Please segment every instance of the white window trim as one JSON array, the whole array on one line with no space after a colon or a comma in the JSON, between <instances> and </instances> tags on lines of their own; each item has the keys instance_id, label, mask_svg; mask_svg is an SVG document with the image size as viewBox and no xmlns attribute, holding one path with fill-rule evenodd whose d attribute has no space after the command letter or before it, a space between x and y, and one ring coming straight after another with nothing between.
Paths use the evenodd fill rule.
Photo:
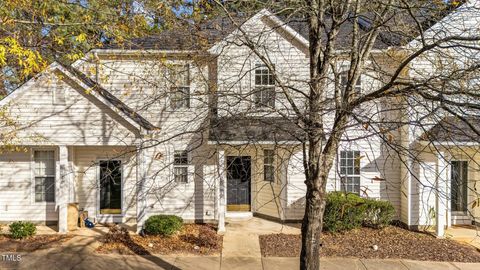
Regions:
<instances>
[{"instance_id":1,"label":"white window trim","mask_svg":"<svg viewBox=\"0 0 480 270\"><path fill-rule=\"evenodd\" d=\"M47 206L56 205L57 199L57 189L59 188L57 184L60 177L60 164L59 160L58 151L56 147L47 146L43 147L36 147L30 148L30 161L31 183L31 190L30 195L31 199L30 200L32 205L45 205ZM39 202L35 201L35 160L34 155L35 151L54 151L55 169L55 181L54 179L55 187L55 198L54 202L45 202L47 201Z\"/></svg>"},{"instance_id":2,"label":"white window trim","mask_svg":"<svg viewBox=\"0 0 480 270\"><path fill-rule=\"evenodd\" d=\"M349 175L348 173L344 174L341 173L341 168L340 170L341 162L341 152L359 152L359 156L362 157L362 152L361 150L353 149L342 149L338 152L337 157L337 166L339 178L339 187L338 191L345 191L341 189L343 188L342 177L359 177L359 192L354 194L358 194L360 197L362 193L361 186L362 188L362 169L361 171L362 165L362 159L359 160L359 174L353 174ZM355 192L351 192L349 193L353 193Z\"/></svg>"},{"instance_id":3,"label":"white window trim","mask_svg":"<svg viewBox=\"0 0 480 270\"><path fill-rule=\"evenodd\" d=\"M95 160L96 166L96 180L95 182L97 186L96 193L96 208L95 206L96 213L95 213L98 220L101 220L106 217L122 217L125 215L124 202L124 190L125 184L124 167L125 159L121 158L98 158ZM121 162L121 167L120 165L121 171L121 214L101 214L100 210L100 162L103 161L115 161L117 160Z\"/></svg>"},{"instance_id":4,"label":"white window trim","mask_svg":"<svg viewBox=\"0 0 480 270\"><path fill-rule=\"evenodd\" d=\"M265 182L272 183L276 183L278 178L276 172L276 153L274 149L272 148L267 148L263 149L262 158L263 156L263 172L262 181ZM266 180L265 177L265 167L266 165L271 166L273 166L273 180ZM265 151L272 151L273 153L273 163L271 164L265 164Z\"/></svg>"},{"instance_id":5,"label":"white window trim","mask_svg":"<svg viewBox=\"0 0 480 270\"><path fill-rule=\"evenodd\" d=\"M166 111L170 112L174 112L179 113L192 111L191 110L193 106L192 100L193 102L192 96L193 90L192 92L193 87L192 72L192 66L188 63L171 63L171 66L182 66L187 67L188 71L188 86L176 86L170 83L170 73L172 70L172 68L167 67L166 72L166 76L168 84L168 92L166 100ZM189 89L189 106L187 107L183 107L174 109L171 105L172 101L172 94L171 90L175 87L188 87Z\"/></svg>"},{"instance_id":6,"label":"white window trim","mask_svg":"<svg viewBox=\"0 0 480 270\"><path fill-rule=\"evenodd\" d=\"M257 68L262 67L263 67L267 69L269 68L262 62L263 63L257 62L253 62L250 70L252 75L250 79L251 81L251 88L250 92L254 92L250 95L250 100L252 103L255 110L256 111L260 112L265 111L274 111L277 107L277 87L276 83L273 85L264 87L272 87L274 92L274 106L258 106L256 103L256 92L257 88L256 81L256 72Z\"/></svg>"},{"instance_id":7,"label":"white window trim","mask_svg":"<svg viewBox=\"0 0 480 270\"><path fill-rule=\"evenodd\" d=\"M173 183L177 184L178 185L187 185L194 182L192 178L194 166L195 165L192 165L191 155L190 151L186 149L181 149L183 150L174 150L172 157L172 178ZM175 167L178 167L187 168L187 182L177 182L175 178ZM178 152L186 152L187 156L187 164L181 165L176 165L175 162L175 153L177 153Z\"/></svg>"}]
</instances>

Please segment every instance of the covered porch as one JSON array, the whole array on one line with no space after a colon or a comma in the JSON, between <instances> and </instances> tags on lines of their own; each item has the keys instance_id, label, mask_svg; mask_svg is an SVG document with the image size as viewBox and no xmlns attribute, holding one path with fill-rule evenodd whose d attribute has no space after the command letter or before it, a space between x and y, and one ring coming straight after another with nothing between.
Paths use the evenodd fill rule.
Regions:
<instances>
[{"instance_id":1,"label":"covered porch","mask_svg":"<svg viewBox=\"0 0 480 270\"><path fill-rule=\"evenodd\" d=\"M75 215L73 205L80 211L85 213L92 222L105 223L136 223L136 191L137 167L136 158L137 152L135 147L127 146L71 146L62 145L50 147L31 148L32 155L35 168L43 168L47 171L55 171L54 188L54 195L49 199L55 206L55 210L58 215L58 232L68 232L69 225L76 222L72 219ZM41 157L54 157L54 163ZM38 182L34 188L38 189ZM51 165L55 168L50 169Z\"/></svg>"},{"instance_id":2,"label":"covered porch","mask_svg":"<svg viewBox=\"0 0 480 270\"><path fill-rule=\"evenodd\" d=\"M470 116L461 118L454 116L446 116L427 131L422 134L417 141L412 144L409 157L410 171L410 178L405 189L408 195L406 202L408 211L407 220L409 225L434 228L438 237L447 237L446 228L452 232L459 232L452 226L478 226L480 222L480 193L478 189L480 182L480 141L477 135L477 131L480 126L480 121L478 117Z\"/></svg>"},{"instance_id":3,"label":"covered porch","mask_svg":"<svg viewBox=\"0 0 480 270\"><path fill-rule=\"evenodd\" d=\"M296 134L301 132L292 120L276 117L234 116L232 117L218 117L210 121L209 138L208 144L215 149L218 180L217 198L216 202L217 216L219 223L219 231L225 231L225 217L247 218L254 216L280 221L290 220L288 209L290 205L289 189L295 189L289 180L295 178L291 174L292 170L292 156L299 151L299 143Z\"/></svg>"}]
</instances>

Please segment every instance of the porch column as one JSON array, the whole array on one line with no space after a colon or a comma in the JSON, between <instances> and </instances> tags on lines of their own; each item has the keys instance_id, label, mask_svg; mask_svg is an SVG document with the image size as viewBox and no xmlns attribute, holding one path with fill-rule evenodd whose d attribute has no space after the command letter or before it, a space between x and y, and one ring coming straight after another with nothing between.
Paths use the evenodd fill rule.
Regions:
<instances>
[{"instance_id":1,"label":"porch column","mask_svg":"<svg viewBox=\"0 0 480 270\"><path fill-rule=\"evenodd\" d=\"M145 190L146 180L146 166L145 162L146 162L144 150L141 146L137 146L137 179L138 183L137 188L137 233L140 233L143 228L145 222L146 216L146 211L147 207Z\"/></svg>"},{"instance_id":2,"label":"porch column","mask_svg":"<svg viewBox=\"0 0 480 270\"><path fill-rule=\"evenodd\" d=\"M217 199L218 203L217 202L218 210L218 232L225 232L225 225L226 203L226 174L225 157L225 153L223 150L219 150L218 153L218 169L217 167L219 181L218 186L219 186Z\"/></svg>"},{"instance_id":3,"label":"porch column","mask_svg":"<svg viewBox=\"0 0 480 270\"><path fill-rule=\"evenodd\" d=\"M66 233L68 231L67 220L68 213L67 209L69 201L69 197L71 186L70 179L71 175L68 170L69 166L68 155L68 147L62 144L59 148L59 175L58 181L56 181L56 193L55 195L56 207L58 211L58 231L62 233Z\"/></svg>"},{"instance_id":4,"label":"porch column","mask_svg":"<svg viewBox=\"0 0 480 270\"><path fill-rule=\"evenodd\" d=\"M444 237L445 231L446 220L447 208L447 176L448 178L447 169L447 162L445 158L445 152L439 152L437 156L438 161L437 166L436 192L436 237Z\"/></svg>"}]
</instances>

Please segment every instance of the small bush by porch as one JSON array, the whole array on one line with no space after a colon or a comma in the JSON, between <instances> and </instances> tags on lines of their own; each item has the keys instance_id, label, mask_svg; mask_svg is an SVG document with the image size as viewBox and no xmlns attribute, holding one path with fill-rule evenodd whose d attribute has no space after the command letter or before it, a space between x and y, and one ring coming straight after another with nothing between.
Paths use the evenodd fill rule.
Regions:
<instances>
[{"instance_id":1,"label":"small bush by porch","mask_svg":"<svg viewBox=\"0 0 480 270\"><path fill-rule=\"evenodd\" d=\"M178 231L168 236L160 234L156 235L147 235L143 236L128 232L128 231L117 226L111 226L109 232L100 239L102 245L97 248L97 252L104 253L110 253L134 255L140 255L163 254L165 255L176 254L212 255L221 253L223 237L217 234L215 226L208 224L184 224Z\"/></svg>"},{"instance_id":2,"label":"small bush by porch","mask_svg":"<svg viewBox=\"0 0 480 270\"><path fill-rule=\"evenodd\" d=\"M58 234L36 234L36 225L30 222L15 222L9 225L11 226L0 225L0 251L7 252L32 252L38 250L52 248L61 246L73 237L72 235Z\"/></svg>"}]
</instances>

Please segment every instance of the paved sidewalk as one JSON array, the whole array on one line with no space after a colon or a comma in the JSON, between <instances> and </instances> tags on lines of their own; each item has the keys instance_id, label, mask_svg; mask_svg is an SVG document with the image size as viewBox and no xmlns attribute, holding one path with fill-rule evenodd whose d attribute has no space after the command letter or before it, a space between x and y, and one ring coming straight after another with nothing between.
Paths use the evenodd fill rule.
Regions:
<instances>
[{"instance_id":1,"label":"paved sidewalk","mask_svg":"<svg viewBox=\"0 0 480 270\"><path fill-rule=\"evenodd\" d=\"M238 269L257 270L299 269L299 258L271 257L261 257L258 235L270 233L299 233L299 229L294 226L280 224L256 218L250 220L230 222L227 226L227 231L224 236L224 245L222 254L215 256L139 256L133 255L99 254L94 251L99 243L95 240L106 232L106 228L99 227L93 230L79 230L72 234L76 236L69 241L64 246L30 253L21 253L21 261L6 262L2 255L13 254L6 252L0 253L0 269L33 269L37 270L92 269L105 269L109 270L128 269L205 270L234 270ZM342 269L365 270L417 270L421 269L436 270L448 269L457 270L480 270L480 264L445 262L433 262L402 260L388 260L341 258L321 258L321 270L338 270Z\"/></svg>"},{"instance_id":2,"label":"paved sidewalk","mask_svg":"<svg viewBox=\"0 0 480 270\"><path fill-rule=\"evenodd\" d=\"M221 256L145 256L100 254L79 252L77 253L42 251L29 254L22 254L21 262L14 262L10 263L0 262L0 269L33 269L37 270L92 269L105 269L109 270L126 269L134 269L197 270L232 270L237 269L258 270L299 269L298 258L265 257L261 258L247 257L233 257L221 258ZM363 270L418 270L422 269L435 270L449 269L454 270L480 270L480 264L441 262L427 262L404 260L384 260L336 258L321 259L321 270L338 270L342 269Z\"/></svg>"}]
</instances>

